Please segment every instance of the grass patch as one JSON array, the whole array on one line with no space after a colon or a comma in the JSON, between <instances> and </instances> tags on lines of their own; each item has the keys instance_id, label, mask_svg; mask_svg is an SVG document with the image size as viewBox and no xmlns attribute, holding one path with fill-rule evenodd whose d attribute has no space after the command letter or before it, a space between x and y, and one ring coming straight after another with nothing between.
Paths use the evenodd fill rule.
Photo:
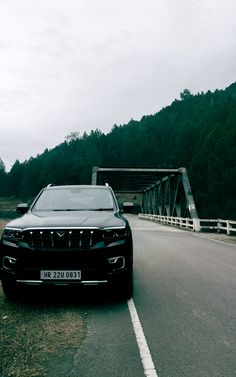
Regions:
<instances>
[{"instance_id":1,"label":"grass patch","mask_svg":"<svg viewBox=\"0 0 236 377\"><path fill-rule=\"evenodd\" d=\"M21 304L20 302L10 303L4 298L0 287L0 304L1 308L0 321L0 342L1 364L1 375L5 377L42 377L47 375L47 361L49 357L55 355L65 349L77 349L80 345L82 341L84 333L82 320L76 307L68 307L65 305L51 305L47 303L31 304Z\"/></svg>"}]
</instances>

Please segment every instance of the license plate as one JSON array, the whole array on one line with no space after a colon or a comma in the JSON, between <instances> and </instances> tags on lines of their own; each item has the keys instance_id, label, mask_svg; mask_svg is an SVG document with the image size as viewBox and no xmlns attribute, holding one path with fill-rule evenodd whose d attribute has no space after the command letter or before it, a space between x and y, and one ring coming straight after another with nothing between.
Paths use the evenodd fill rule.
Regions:
<instances>
[{"instance_id":1,"label":"license plate","mask_svg":"<svg viewBox=\"0 0 236 377\"><path fill-rule=\"evenodd\" d=\"M81 280L81 271L79 270L41 270L40 272L40 276L41 280Z\"/></svg>"}]
</instances>

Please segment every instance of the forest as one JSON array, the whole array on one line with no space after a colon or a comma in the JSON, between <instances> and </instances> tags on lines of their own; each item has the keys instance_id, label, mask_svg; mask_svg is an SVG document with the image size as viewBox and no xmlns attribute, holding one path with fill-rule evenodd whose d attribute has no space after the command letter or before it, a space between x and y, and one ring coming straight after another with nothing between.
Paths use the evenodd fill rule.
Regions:
<instances>
[{"instance_id":1,"label":"forest","mask_svg":"<svg viewBox=\"0 0 236 377\"><path fill-rule=\"evenodd\" d=\"M77 131L71 132L61 144L50 150L46 149L43 153L21 163L17 160L12 167L10 172L6 172L4 163L0 158L0 196L13 197L25 200L31 200L40 189L49 183L60 184L90 184L92 167L96 166L105 167L143 167L170 168L187 167L188 173L200 218L209 218L236 219L236 82L226 89L192 94L187 88L180 93L180 99L175 99L171 105L165 107L155 114L151 115L144 115L139 121L131 119L128 124L120 125L114 125L109 133L105 134L97 129L82 135Z\"/></svg>"}]
</instances>

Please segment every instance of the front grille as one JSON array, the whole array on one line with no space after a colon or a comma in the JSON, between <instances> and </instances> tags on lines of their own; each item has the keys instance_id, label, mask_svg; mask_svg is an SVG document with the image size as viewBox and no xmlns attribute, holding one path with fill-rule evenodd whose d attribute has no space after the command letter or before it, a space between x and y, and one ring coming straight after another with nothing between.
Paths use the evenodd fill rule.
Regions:
<instances>
[{"instance_id":1,"label":"front grille","mask_svg":"<svg viewBox=\"0 0 236 377\"><path fill-rule=\"evenodd\" d=\"M102 232L98 229L65 229L52 229L54 230L47 229L35 230L31 229L24 232L23 242L27 243L31 248L38 250L51 250L49 249L58 250L63 250L67 249L76 250L87 250L95 246L98 242L102 242Z\"/></svg>"}]
</instances>

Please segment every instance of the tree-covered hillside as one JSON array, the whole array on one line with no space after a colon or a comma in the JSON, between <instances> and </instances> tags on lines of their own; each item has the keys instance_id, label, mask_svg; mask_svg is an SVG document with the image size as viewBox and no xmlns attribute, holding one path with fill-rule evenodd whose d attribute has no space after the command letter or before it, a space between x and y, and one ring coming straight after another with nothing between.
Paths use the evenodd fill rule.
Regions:
<instances>
[{"instance_id":1,"label":"tree-covered hillside","mask_svg":"<svg viewBox=\"0 0 236 377\"><path fill-rule=\"evenodd\" d=\"M0 195L10 196L14 195L23 198L31 198L44 186L51 182L58 184L85 184L91 182L91 170L93 166L108 167L156 167L160 168L179 167L183 166L187 167L198 210L200 217L236 219L236 82L226 89L193 95L186 89L180 94L180 98L154 115L145 116L139 121L132 120L126 125L114 125L111 131L105 135L101 131L96 130L82 136L75 132L71 133L62 144L22 163L16 161L9 173L5 172L4 165L0 160Z\"/></svg>"}]
</instances>

